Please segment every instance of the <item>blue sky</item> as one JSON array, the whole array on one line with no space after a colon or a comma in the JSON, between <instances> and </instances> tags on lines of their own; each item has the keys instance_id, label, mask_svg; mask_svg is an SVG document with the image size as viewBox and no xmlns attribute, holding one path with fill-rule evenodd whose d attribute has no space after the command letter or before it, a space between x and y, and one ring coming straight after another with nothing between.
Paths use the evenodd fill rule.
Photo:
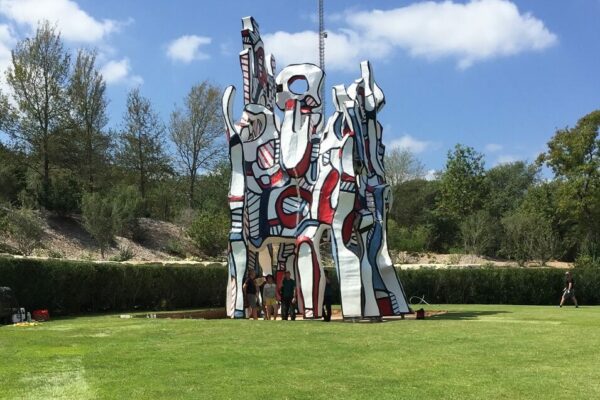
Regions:
<instances>
[{"instance_id":1,"label":"blue sky","mask_svg":"<svg viewBox=\"0 0 600 400\"><path fill-rule=\"evenodd\" d=\"M327 85L350 83L359 76L359 60L371 58L377 81L387 96L387 105L380 117L385 129L384 140L388 145L409 147L431 170L443 168L447 150L458 142L473 146L486 154L487 166L516 159L534 159L557 128L574 125L579 117L600 107L600 0L486 0L434 2L394 1L326 1L327 55ZM315 10L318 1L251 1L47 0L0 0L0 69L9 63L9 50L16 41L30 34L41 17L56 22L68 46L98 48L100 64L109 84L111 126L119 128L127 91L138 84L165 120L193 84L208 79L224 87L229 84L242 87L237 55L241 47L240 36L241 17L252 14L259 23L268 51L278 60L278 72L285 62L315 61L317 53Z\"/></svg>"}]
</instances>

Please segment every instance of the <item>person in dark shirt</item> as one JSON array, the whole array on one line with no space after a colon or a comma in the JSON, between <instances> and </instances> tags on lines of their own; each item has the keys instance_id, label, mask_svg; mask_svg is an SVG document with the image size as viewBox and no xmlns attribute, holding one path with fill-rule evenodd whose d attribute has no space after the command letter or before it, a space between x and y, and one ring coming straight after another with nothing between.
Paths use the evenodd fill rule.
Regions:
<instances>
[{"instance_id":1,"label":"person in dark shirt","mask_svg":"<svg viewBox=\"0 0 600 400\"><path fill-rule=\"evenodd\" d=\"M254 270L249 270L247 278L243 286L243 292L250 310L250 317L256 320L258 319L258 305L257 286L255 280L256 274Z\"/></svg>"},{"instance_id":2,"label":"person in dark shirt","mask_svg":"<svg viewBox=\"0 0 600 400\"><path fill-rule=\"evenodd\" d=\"M559 307L562 307L564 303L567 299L571 299L575 305L576 308L578 308L578 304L577 300L575 296L575 283L572 275L570 271L565 272L565 285Z\"/></svg>"},{"instance_id":3,"label":"person in dark shirt","mask_svg":"<svg viewBox=\"0 0 600 400\"><path fill-rule=\"evenodd\" d=\"M286 271L280 290L281 300L281 312L282 320L288 320L288 316L291 316L291 320L295 320L296 316L295 308L296 304L296 283L294 279L291 279L291 273L288 271Z\"/></svg>"},{"instance_id":4,"label":"person in dark shirt","mask_svg":"<svg viewBox=\"0 0 600 400\"><path fill-rule=\"evenodd\" d=\"M325 287L323 303L323 318L325 322L329 322L331 319L331 314L332 296L333 292L331 284L331 280L329 275L329 271L325 270L324 272L325 276Z\"/></svg>"}]
</instances>

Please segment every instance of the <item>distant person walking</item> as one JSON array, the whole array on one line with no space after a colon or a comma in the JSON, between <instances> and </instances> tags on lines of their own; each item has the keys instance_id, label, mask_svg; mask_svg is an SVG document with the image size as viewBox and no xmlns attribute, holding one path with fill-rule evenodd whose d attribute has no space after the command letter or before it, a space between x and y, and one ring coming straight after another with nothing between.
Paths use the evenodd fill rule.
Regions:
<instances>
[{"instance_id":1,"label":"distant person walking","mask_svg":"<svg viewBox=\"0 0 600 400\"><path fill-rule=\"evenodd\" d=\"M323 305L323 318L325 322L329 322L331 319L332 310L331 312L333 290L331 284L331 280L329 274L329 270L324 270L325 278L325 285Z\"/></svg>"},{"instance_id":2,"label":"distant person walking","mask_svg":"<svg viewBox=\"0 0 600 400\"><path fill-rule=\"evenodd\" d=\"M264 320L270 320L272 315L274 321L276 319L278 310L278 305L276 297L277 289L276 284L274 281L273 277L270 273L266 278L266 282L263 286L262 296L265 315Z\"/></svg>"},{"instance_id":3,"label":"distant person walking","mask_svg":"<svg viewBox=\"0 0 600 400\"><path fill-rule=\"evenodd\" d=\"M291 320L295 320L296 316L296 310L295 312L296 302L296 284L295 280L291 278L291 273L288 271L286 271L280 290L281 300L281 308L282 320L288 320L288 316L290 316Z\"/></svg>"},{"instance_id":4,"label":"distant person walking","mask_svg":"<svg viewBox=\"0 0 600 400\"><path fill-rule=\"evenodd\" d=\"M565 285L559 307L562 307L566 300L571 299L575 305L576 308L578 308L578 304L577 300L575 296L575 282L571 272L567 271L565 274Z\"/></svg>"},{"instance_id":5,"label":"distant person walking","mask_svg":"<svg viewBox=\"0 0 600 400\"><path fill-rule=\"evenodd\" d=\"M243 288L243 292L247 302L247 306L249 310L250 317L256 320L258 319L258 305L257 286L255 280L256 274L254 270L249 270L247 279L244 283Z\"/></svg>"}]
</instances>

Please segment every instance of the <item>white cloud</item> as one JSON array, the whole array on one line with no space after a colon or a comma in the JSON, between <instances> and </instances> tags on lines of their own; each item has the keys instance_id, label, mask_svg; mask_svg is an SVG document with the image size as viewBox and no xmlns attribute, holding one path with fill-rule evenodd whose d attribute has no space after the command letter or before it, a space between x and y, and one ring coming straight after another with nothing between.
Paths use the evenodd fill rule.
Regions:
<instances>
[{"instance_id":1,"label":"white cloud","mask_svg":"<svg viewBox=\"0 0 600 400\"><path fill-rule=\"evenodd\" d=\"M97 20L81 9L77 3L71 0L0 0L0 13L19 24L28 26L31 30L35 30L40 20L47 20L51 23L56 23L64 39L72 42L95 43L100 41L112 32L117 31L122 23L109 19Z\"/></svg>"},{"instance_id":2,"label":"white cloud","mask_svg":"<svg viewBox=\"0 0 600 400\"><path fill-rule=\"evenodd\" d=\"M406 134L401 137L390 142L389 147L392 148L396 147L401 149L405 149L410 151L415 154L421 153L427 149L433 147L437 147L436 143L428 141L422 141L415 138L407 134Z\"/></svg>"},{"instance_id":3,"label":"white cloud","mask_svg":"<svg viewBox=\"0 0 600 400\"><path fill-rule=\"evenodd\" d=\"M511 163L517 161L519 161L519 157L513 155L507 154L502 154L504 155L499 155L496 160L496 165Z\"/></svg>"},{"instance_id":4,"label":"white cloud","mask_svg":"<svg viewBox=\"0 0 600 400\"><path fill-rule=\"evenodd\" d=\"M438 173L435 169L431 169L426 172L424 179L430 181L437 179L437 175Z\"/></svg>"},{"instance_id":5,"label":"white cloud","mask_svg":"<svg viewBox=\"0 0 600 400\"><path fill-rule=\"evenodd\" d=\"M464 69L479 61L513 55L528 51L540 51L557 43L557 36L548 30L543 22L529 13L521 13L515 4L507 0L471 0L464 4L452 1L435 2L431 1L421 2L390 10L346 11L343 23L347 28L329 32L326 41L326 66L335 70L355 68L359 58L384 59L392 55L398 49L407 51L411 56L431 60L446 58L456 59L459 68ZM266 48L284 63L306 61L313 62L317 59L318 37L316 32L305 31L296 33L281 32L265 35Z\"/></svg>"},{"instance_id":6,"label":"white cloud","mask_svg":"<svg viewBox=\"0 0 600 400\"><path fill-rule=\"evenodd\" d=\"M138 75L133 75L131 72L131 66L128 58L124 58L120 60L112 60L107 62L101 69L101 73L108 84L116 84L123 83L134 86L143 84L143 79Z\"/></svg>"},{"instance_id":7,"label":"white cloud","mask_svg":"<svg viewBox=\"0 0 600 400\"><path fill-rule=\"evenodd\" d=\"M5 73L6 70L11 63L11 49L15 43L16 39L13 35L9 26L5 24L0 24L0 88L4 91L6 90Z\"/></svg>"},{"instance_id":8,"label":"white cloud","mask_svg":"<svg viewBox=\"0 0 600 400\"><path fill-rule=\"evenodd\" d=\"M485 145L485 150L488 152L492 153L500 151L504 148L504 146L499 144L494 143L490 143Z\"/></svg>"},{"instance_id":9,"label":"white cloud","mask_svg":"<svg viewBox=\"0 0 600 400\"><path fill-rule=\"evenodd\" d=\"M209 55L200 51L200 47L211 43L211 38L194 35L184 35L170 42L167 49L167 56L174 61L179 61L185 63L189 63L195 60L200 60L209 58Z\"/></svg>"}]
</instances>

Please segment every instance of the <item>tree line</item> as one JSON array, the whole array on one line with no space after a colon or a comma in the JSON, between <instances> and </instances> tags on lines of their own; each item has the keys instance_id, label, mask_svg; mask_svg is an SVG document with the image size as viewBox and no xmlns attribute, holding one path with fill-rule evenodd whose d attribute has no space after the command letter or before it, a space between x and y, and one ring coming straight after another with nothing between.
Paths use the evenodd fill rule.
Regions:
<instances>
[{"instance_id":1,"label":"tree line","mask_svg":"<svg viewBox=\"0 0 600 400\"><path fill-rule=\"evenodd\" d=\"M206 81L193 86L165 123L138 87L129 91L122 120L117 128L108 129L106 83L97 66L96 52L84 49L73 52L66 49L56 28L43 21L33 37L19 41L12 52L12 61L5 75L10 91L0 94L0 132L6 133L0 147L0 228L15 238L23 237L21 253L29 253L40 233L36 210L44 210L60 215L81 215L82 222L104 252L117 234L137 239L142 235L137 222L141 216L179 222L206 255L221 255L226 247L229 222L227 196L230 171L226 157L220 102L221 88ZM394 201L389 212L388 237L390 249L397 251L465 252L484 256L513 259L522 264L533 259L542 264L551 258L597 262L600 255L600 110L583 116L574 127L556 130L545 150L534 162L519 161L486 168L484 156L473 148L459 144L448 152L445 168L427 181L423 164L408 150L389 149L385 159L388 182L394 191Z\"/></svg>"},{"instance_id":2,"label":"tree line","mask_svg":"<svg viewBox=\"0 0 600 400\"><path fill-rule=\"evenodd\" d=\"M106 83L97 65L97 56L94 50L79 49L73 52L65 48L59 31L47 22L41 22L34 36L18 42L12 51L12 61L5 74L9 90L0 93L0 131L6 133L0 145L0 200L6 213L8 208L31 210L42 209L61 215L82 214L85 224L104 250L116 234L136 236L135 220L143 216L167 220L175 219L183 209L226 212L225 206L214 200L205 201L209 190L220 190L218 197L223 195L222 187L228 179L220 103L221 89L207 81L194 85L179 105L173 110L167 123L163 122L148 98L136 87L129 91L122 120L117 129L108 129ZM32 214L26 210L19 220L30 220ZM221 186L214 185L213 180L221 181Z\"/></svg>"},{"instance_id":3,"label":"tree line","mask_svg":"<svg viewBox=\"0 0 600 400\"><path fill-rule=\"evenodd\" d=\"M543 265L552 257L569 261L578 259L579 263L600 265L600 109L583 116L574 127L557 130L547 144L547 149L532 162L519 161L502 164L486 169L484 155L471 147L458 144L448 152L445 167L433 180L422 180L423 168L416 160L404 163L390 162L385 163L392 176L408 176L399 182L393 182L394 201L390 211L388 238L392 249L409 251L464 252L471 254L515 260L522 265L531 260ZM403 158L411 158L410 152L395 150L387 160L399 159L398 153L404 153ZM402 164L404 171L393 170ZM547 168L546 177L541 172L543 168Z\"/></svg>"}]
</instances>

